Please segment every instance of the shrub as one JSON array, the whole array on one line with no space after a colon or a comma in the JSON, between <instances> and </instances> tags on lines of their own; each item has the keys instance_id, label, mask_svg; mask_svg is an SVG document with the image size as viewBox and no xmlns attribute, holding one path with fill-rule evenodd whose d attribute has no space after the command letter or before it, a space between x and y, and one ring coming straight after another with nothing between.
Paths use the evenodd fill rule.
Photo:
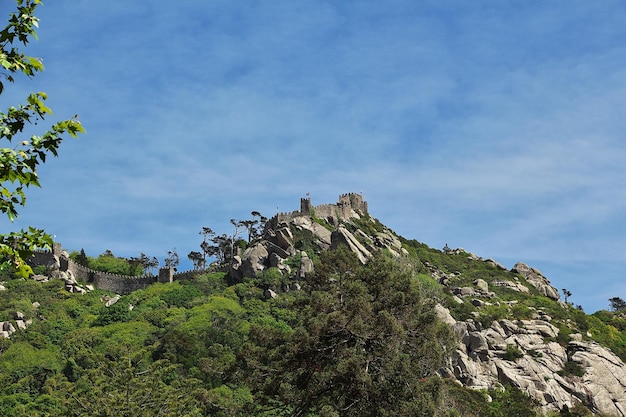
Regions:
<instances>
[{"instance_id":1,"label":"shrub","mask_svg":"<svg viewBox=\"0 0 626 417\"><path fill-rule=\"evenodd\" d=\"M36 275L48 275L50 271L48 267L44 265L38 265L34 267L33 268L33 274Z\"/></svg>"},{"instance_id":2,"label":"shrub","mask_svg":"<svg viewBox=\"0 0 626 417\"><path fill-rule=\"evenodd\" d=\"M520 320L528 320L532 318L534 313L529 307L521 303L517 303L511 307L511 313L514 318Z\"/></svg>"},{"instance_id":3,"label":"shrub","mask_svg":"<svg viewBox=\"0 0 626 417\"><path fill-rule=\"evenodd\" d=\"M284 278L280 270L276 267L272 267L267 269L263 272L259 278L259 284L265 287L276 289L279 288L283 284Z\"/></svg>"},{"instance_id":4,"label":"shrub","mask_svg":"<svg viewBox=\"0 0 626 417\"><path fill-rule=\"evenodd\" d=\"M581 365L576 362L572 361L567 361L563 369L557 372L559 375L564 377L569 376L574 376L581 377L583 376L585 372Z\"/></svg>"},{"instance_id":5,"label":"shrub","mask_svg":"<svg viewBox=\"0 0 626 417\"><path fill-rule=\"evenodd\" d=\"M504 355L504 359L510 361L514 361L524 356L524 353L515 345L511 344L507 344L506 350Z\"/></svg>"},{"instance_id":6,"label":"shrub","mask_svg":"<svg viewBox=\"0 0 626 417\"><path fill-rule=\"evenodd\" d=\"M509 311L507 305L488 305L479 309L480 313L479 321L484 328L491 326L492 322L500 320L507 317Z\"/></svg>"},{"instance_id":7,"label":"shrub","mask_svg":"<svg viewBox=\"0 0 626 417\"><path fill-rule=\"evenodd\" d=\"M506 416L529 417L537 417L537 401L533 399L527 394L520 390L511 386L506 386L504 390L489 390L489 394L492 398L492 402L489 403L490 412L489 416Z\"/></svg>"},{"instance_id":8,"label":"shrub","mask_svg":"<svg viewBox=\"0 0 626 417\"><path fill-rule=\"evenodd\" d=\"M195 298L200 297L204 295L201 291L193 286L189 285L184 285L179 287L165 293L161 295L161 299L171 306L182 307L192 307L192 302Z\"/></svg>"},{"instance_id":9,"label":"shrub","mask_svg":"<svg viewBox=\"0 0 626 417\"><path fill-rule=\"evenodd\" d=\"M101 307L99 315L93 323L93 326L104 326L113 323L118 322L122 322L127 321L130 317L130 313L128 303L118 302L114 304L109 307Z\"/></svg>"}]
</instances>

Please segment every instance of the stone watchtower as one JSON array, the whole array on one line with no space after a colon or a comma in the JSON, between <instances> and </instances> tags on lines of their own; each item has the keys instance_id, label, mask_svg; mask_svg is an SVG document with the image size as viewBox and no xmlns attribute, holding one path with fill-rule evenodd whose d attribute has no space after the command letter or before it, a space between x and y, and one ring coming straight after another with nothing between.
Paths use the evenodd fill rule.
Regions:
<instances>
[{"instance_id":1,"label":"stone watchtower","mask_svg":"<svg viewBox=\"0 0 626 417\"><path fill-rule=\"evenodd\" d=\"M301 198L301 202L300 211L301 214L310 214L311 202L310 197L305 197L307 198Z\"/></svg>"},{"instance_id":2,"label":"stone watchtower","mask_svg":"<svg viewBox=\"0 0 626 417\"><path fill-rule=\"evenodd\" d=\"M350 208L356 211L359 211L363 214L368 214L368 207L367 202L363 200L362 195L355 193L347 193L340 195L337 205L341 208L347 209L349 210Z\"/></svg>"},{"instance_id":3,"label":"stone watchtower","mask_svg":"<svg viewBox=\"0 0 626 417\"><path fill-rule=\"evenodd\" d=\"M53 242L52 248L52 252L54 256L56 256L60 257L63 251L62 244L58 242Z\"/></svg>"}]
</instances>

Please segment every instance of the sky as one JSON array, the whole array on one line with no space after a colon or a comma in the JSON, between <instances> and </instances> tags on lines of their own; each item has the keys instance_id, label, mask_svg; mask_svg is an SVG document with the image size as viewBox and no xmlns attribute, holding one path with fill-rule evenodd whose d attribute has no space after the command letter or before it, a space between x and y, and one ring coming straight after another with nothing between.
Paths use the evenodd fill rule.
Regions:
<instances>
[{"instance_id":1,"label":"sky","mask_svg":"<svg viewBox=\"0 0 626 417\"><path fill-rule=\"evenodd\" d=\"M310 193L312 204L335 203L341 193L358 192L368 201L370 214L399 234L440 249L447 244L499 262L510 269L518 260L540 270L557 289L567 288L572 294L569 300L590 312L608 308L609 297L626 297L626 24L626 3L616 0L518 1L308 0L239 1L197 0L130 2L123 0L47 0L38 10L40 40L31 42L26 53L43 59L46 70L32 79L20 78L0 96L0 109L23 102L29 91L46 91L56 121L78 115L87 132L78 139L64 139L58 158L48 160L39 171L42 188L28 190L28 200L14 224L4 221L1 229L14 230L31 225L47 229L68 251L84 249L92 257L109 249L117 256L138 256L141 252L163 259L174 247L188 268L187 253L199 249L201 227L229 234L231 218L248 219L253 209L267 216L298 209L300 198ZM8 16L12 1L0 4L0 16Z\"/></svg>"}]
</instances>

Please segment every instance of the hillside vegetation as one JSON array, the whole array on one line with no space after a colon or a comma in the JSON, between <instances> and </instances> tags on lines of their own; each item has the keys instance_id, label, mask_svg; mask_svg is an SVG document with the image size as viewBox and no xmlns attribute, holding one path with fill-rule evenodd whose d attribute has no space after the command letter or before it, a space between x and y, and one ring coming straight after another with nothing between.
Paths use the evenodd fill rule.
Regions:
<instances>
[{"instance_id":1,"label":"hillside vegetation","mask_svg":"<svg viewBox=\"0 0 626 417\"><path fill-rule=\"evenodd\" d=\"M626 320L616 313L604 311L589 315L567 303L544 296L521 275L460 251L440 251L413 240L401 239L402 256L380 247L364 264L345 244L321 251L311 233L293 228L293 235L298 247L314 260L314 270L302 281L280 273L277 268L269 268L262 274L234 282L226 272L198 274L194 279L154 285L122 296L107 306L114 295L97 289L82 295L67 292L60 279L41 282L4 276L0 293L0 321L17 329L8 337L0 338L0 416L488 416L591 415L591 405L583 401L551 411L541 407L538 401L519 388L503 383L497 387L474 389L461 386L451 375L450 362L461 337L457 329L444 322L439 311L443 305L458 322L469 321L485 329L498 320L526 321L541 313L559 332L550 341L566 346L574 335L596 341L626 360ZM345 224L370 236L385 230L379 222L366 215ZM475 293L472 302L461 300L455 289L475 286L478 279L489 285L488 297ZM501 355L512 363L524 356L542 355L508 345ZM560 370L566 378L577 378L583 370L574 361ZM520 283L530 290L524 293L496 283L504 281ZM301 254L289 261L296 266Z\"/></svg>"}]
</instances>

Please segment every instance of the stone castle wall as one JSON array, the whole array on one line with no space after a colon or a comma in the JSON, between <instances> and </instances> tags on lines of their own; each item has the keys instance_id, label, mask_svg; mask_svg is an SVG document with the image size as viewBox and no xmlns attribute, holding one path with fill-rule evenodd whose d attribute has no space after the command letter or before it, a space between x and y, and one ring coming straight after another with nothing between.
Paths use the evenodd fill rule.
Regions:
<instances>
[{"instance_id":1,"label":"stone castle wall","mask_svg":"<svg viewBox=\"0 0 626 417\"><path fill-rule=\"evenodd\" d=\"M38 251L32 254L30 258L26 260L27 264L32 267L37 266L52 266L56 264L57 260L52 252Z\"/></svg>"},{"instance_id":2,"label":"stone castle wall","mask_svg":"<svg viewBox=\"0 0 626 417\"><path fill-rule=\"evenodd\" d=\"M126 276L100 272L96 272L93 277L93 283L96 288L111 291L120 294L127 294L136 290L143 289L156 282L155 277L150 275L133 277L135 276Z\"/></svg>"},{"instance_id":3,"label":"stone castle wall","mask_svg":"<svg viewBox=\"0 0 626 417\"><path fill-rule=\"evenodd\" d=\"M55 241L52 251L37 251L26 261L31 267L42 265L58 269L62 271L70 271L76 280L93 283L96 288L122 294L126 294L139 289L143 289L156 282L171 282L177 280L193 279L197 275L207 272L195 270L176 272L168 270L161 270L158 275L128 276L93 270L75 262L67 256L62 256L62 245ZM368 214L368 206L359 193L347 193L339 196L338 204L323 204L315 207L311 206L310 198L301 198L300 210L289 212L279 213L267 221L266 227L276 229L281 222L288 222L297 217L314 213L316 217L328 220L334 224L338 224L338 219L347 219L353 216L353 211L357 211L363 214Z\"/></svg>"},{"instance_id":4,"label":"stone castle wall","mask_svg":"<svg viewBox=\"0 0 626 417\"><path fill-rule=\"evenodd\" d=\"M148 286L156 282L156 276L149 274L138 276L129 276L98 271L86 267L75 262L71 259L67 259L67 268L63 268L63 261L61 264L61 270L66 270L71 271L76 280L92 283L96 288L122 294L126 294L139 289L144 289Z\"/></svg>"},{"instance_id":5,"label":"stone castle wall","mask_svg":"<svg viewBox=\"0 0 626 417\"><path fill-rule=\"evenodd\" d=\"M200 274L206 272L194 270L190 271L178 272L162 269L157 276L150 274L139 276L130 276L110 273L94 270L79 264L65 256L60 256L62 251L61 246L56 244L53 252L45 251L38 251L33 253L26 262L32 267L41 265L52 268L57 268L61 271L69 271L76 280L88 283L92 283L98 289L110 291L120 294L127 294L139 289L144 289L156 282L171 282L175 280L191 279Z\"/></svg>"},{"instance_id":6,"label":"stone castle wall","mask_svg":"<svg viewBox=\"0 0 626 417\"><path fill-rule=\"evenodd\" d=\"M368 207L367 202L363 200L362 195L355 193L348 193L340 195L337 205L343 208L348 207L354 210L359 211L364 214L368 214Z\"/></svg>"},{"instance_id":7,"label":"stone castle wall","mask_svg":"<svg viewBox=\"0 0 626 417\"><path fill-rule=\"evenodd\" d=\"M314 209L315 217L320 219L324 219L328 221L332 224L336 226L336 220L339 218L348 218L342 215L341 211L338 205L334 204L323 204L315 207Z\"/></svg>"},{"instance_id":8,"label":"stone castle wall","mask_svg":"<svg viewBox=\"0 0 626 417\"><path fill-rule=\"evenodd\" d=\"M354 212L362 214L368 214L368 207L367 202L363 200L362 195L355 193L346 193L339 196L337 204L323 204L316 206L312 206L309 198L301 198L300 209L290 212L282 212L269 219L266 226L271 229L276 229L278 225L283 222L289 222L297 217L306 216L313 214L318 218L327 220L332 224L338 224L338 220L354 217Z\"/></svg>"}]
</instances>

